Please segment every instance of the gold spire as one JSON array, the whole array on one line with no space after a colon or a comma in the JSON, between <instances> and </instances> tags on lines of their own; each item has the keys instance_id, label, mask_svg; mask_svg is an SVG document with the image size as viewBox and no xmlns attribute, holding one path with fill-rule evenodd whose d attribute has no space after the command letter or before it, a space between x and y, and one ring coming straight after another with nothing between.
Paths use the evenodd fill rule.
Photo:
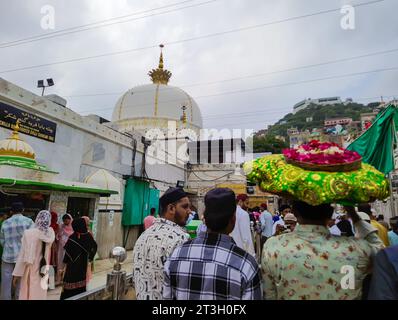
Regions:
<instances>
[{"instance_id":1,"label":"gold spire","mask_svg":"<svg viewBox=\"0 0 398 320\"><path fill-rule=\"evenodd\" d=\"M20 140L19 136L19 132L20 126L19 128L20 119L18 119L15 124L13 132L10 138L11 139L13 139Z\"/></svg>"},{"instance_id":2,"label":"gold spire","mask_svg":"<svg viewBox=\"0 0 398 320\"><path fill-rule=\"evenodd\" d=\"M10 137L4 140L0 141L0 156L13 156L27 158L35 160L35 155L34 151L31 146L24 141L19 137L19 129L20 131L19 122L19 118L14 127L14 129Z\"/></svg>"},{"instance_id":3,"label":"gold spire","mask_svg":"<svg viewBox=\"0 0 398 320\"><path fill-rule=\"evenodd\" d=\"M163 45L160 45L161 51L159 60L159 64L158 68L162 70L163 70L163 65L164 67L163 60L163 56L162 51Z\"/></svg>"},{"instance_id":4,"label":"gold spire","mask_svg":"<svg viewBox=\"0 0 398 320\"><path fill-rule=\"evenodd\" d=\"M160 45L161 51L159 60L159 64L157 69L152 69L148 74L151 78L152 82L155 84L162 84L167 85L170 78L172 74L170 71L166 70L163 69L164 65L163 60L162 48L165 46L162 44Z\"/></svg>"}]
</instances>

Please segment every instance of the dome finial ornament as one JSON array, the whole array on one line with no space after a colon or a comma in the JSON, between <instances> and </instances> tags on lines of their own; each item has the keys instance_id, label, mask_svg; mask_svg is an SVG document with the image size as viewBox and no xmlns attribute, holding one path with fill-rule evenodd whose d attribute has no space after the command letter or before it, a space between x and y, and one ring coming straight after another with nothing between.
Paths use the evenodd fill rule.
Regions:
<instances>
[{"instance_id":1,"label":"dome finial ornament","mask_svg":"<svg viewBox=\"0 0 398 320\"><path fill-rule=\"evenodd\" d=\"M164 63L163 62L163 55L162 50L164 46L165 45L161 44L158 46L162 49L161 50L159 61L159 65L158 68L162 70L163 70Z\"/></svg>"},{"instance_id":2,"label":"dome finial ornament","mask_svg":"<svg viewBox=\"0 0 398 320\"><path fill-rule=\"evenodd\" d=\"M159 60L159 64L157 69L152 69L148 74L151 78L152 82L155 84L162 84L167 85L170 78L172 74L170 71L166 70L163 69L164 65L163 60L163 55L162 50L164 46L163 44L160 44L161 51Z\"/></svg>"},{"instance_id":3,"label":"dome finial ornament","mask_svg":"<svg viewBox=\"0 0 398 320\"><path fill-rule=\"evenodd\" d=\"M10 137L4 140L0 140L0 157L9 156L26 158L34 160L35 159L35 155L34 151L31 146L24 141L19 137L20 124L20 120L18 119L14 127L14 129Z\"/></svg>"},{"instance_id":4,"label":"dome finial ornament","mask_svg":"<svg viewBox=\"0 0 398 320\"><path fill-rule=\"evenodd\" d=\"M17 119L16 124L15 124L13 132L11 138L14 139L20 140L19 138L19 134L20 126L19 128L20 119Z\"/></svg>"}]
</instances>

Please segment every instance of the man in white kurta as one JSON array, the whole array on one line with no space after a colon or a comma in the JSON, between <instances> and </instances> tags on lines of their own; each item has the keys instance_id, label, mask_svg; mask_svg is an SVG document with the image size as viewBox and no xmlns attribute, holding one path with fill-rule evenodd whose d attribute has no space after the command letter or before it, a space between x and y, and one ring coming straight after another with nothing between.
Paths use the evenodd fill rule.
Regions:
<instances>
[{"instance_id":1,"label":"man in white kurta","mask_svg":"<svg viewBox=\"0 0 398 320\"><path fill-rule=\"evenodd\" d=\"M234 240L237 246L240 247L255 257L255 253L254 246L250 224L250 220L249 215L247 211L245 211L248 207L249 203L247 194L241 194L237 196L237 201L236 222L235 227L230 235Z\"/></svg>"}]
</instances>

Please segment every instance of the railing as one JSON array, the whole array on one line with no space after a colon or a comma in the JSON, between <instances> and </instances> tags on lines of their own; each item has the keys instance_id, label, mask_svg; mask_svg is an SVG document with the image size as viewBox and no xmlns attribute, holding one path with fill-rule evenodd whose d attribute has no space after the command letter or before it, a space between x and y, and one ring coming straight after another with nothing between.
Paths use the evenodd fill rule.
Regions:
<instances>
[{"instance_id":1,"label":"railing","mask_svg":"<svg viewBox=\"0 0 398 320\"><path fill-rule=\"evenodd\" d=\"M109 285L107 284L85 292L67 299L65 300L123 300L131 298L131 295L134 288L133 277L131 273L126 276L123 292L119 291L119 293L115 298L114 294L115 290L114 285Z\"/></svg>"}]
</instances>

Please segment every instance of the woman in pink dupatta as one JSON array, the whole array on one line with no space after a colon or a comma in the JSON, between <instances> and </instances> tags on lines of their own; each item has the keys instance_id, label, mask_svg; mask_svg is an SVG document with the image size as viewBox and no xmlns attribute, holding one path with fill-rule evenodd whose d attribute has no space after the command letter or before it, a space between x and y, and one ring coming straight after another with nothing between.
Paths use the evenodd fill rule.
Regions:
<instances>
[{"instance_id":1,"label":"woman in pink dupatta","mask_svg":"<svg viewBox=\"0 0 398 320\"><path fill-rule=\"evenodd\" d=\"M63 223L60 225L59 230L57 236L58 244L57 257L58 255L57 264L57 271L58 269L57 278L57 283L62 282L62 277L61 272L64 270L65 266L63 261L65 253L64 247L69 238L70 235L73 234L72 222L73 220L72 216L70 214L66 214L62 216Z\"/></svg>"},{"instance_id":2,"label":"woman in pink dupatta","mask_svg":"<svg viewBox=\"0 0 398 320\"><path fill-rule=\"evenodd\" d=\"M51 220L51 216L50 212L46 210L41 210L37 216L34 227L25 231L22 238L21 248L13 273L14 278L13 283L17 283L17 278L21 278L21 285L20 289L19 300L46 300L47 298L48 281L51 274L49 270L49 264L51 253L51 246L55 238L54 230L50 226Z\"/></svg>"}]
</instances>

